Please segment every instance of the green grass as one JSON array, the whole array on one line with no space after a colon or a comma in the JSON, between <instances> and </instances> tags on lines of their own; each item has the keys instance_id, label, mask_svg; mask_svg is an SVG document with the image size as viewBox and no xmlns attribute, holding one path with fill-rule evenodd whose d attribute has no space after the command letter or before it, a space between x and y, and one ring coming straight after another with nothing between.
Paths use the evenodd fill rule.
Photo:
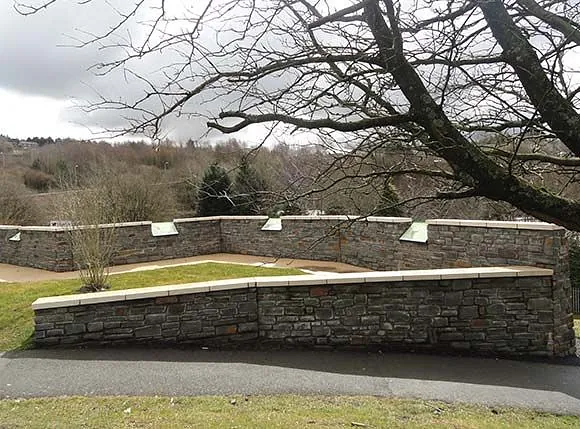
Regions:
<instances>
[{"instance_id":1,"label":"green grass","mask_svg":"<svg viewBox=\"0 0 580 429\"><path fill-rule=\"evenodd\" d=\"M90 398L82 397L0 401L0 428L211 428L426 428L551 428L580 427L580 417L560 416L528 410L495 408L430 401L367 397L277 396L257 396L253 397L203 397L181 398L113 397Z\"/></svg>"},{"instance_id":2,"label":"green grass","mask_svg":"<svg viewBox=\"0 0 580 429\"><path fill-rule=\"evenodd\" d=\"M65 280L21 283L0 283L0 351L12 350L29 347L29 339L33 331L33 312L31 308L31 303L40 297L73 294L78 292L81 285L80 280L76 279ZM154 286L246 277L303 274L301 271L293 269L267 268L231 264L211 263L190 265L112 275L109 280L112 290L118 290Z\"/></svg>"}]
</instances>

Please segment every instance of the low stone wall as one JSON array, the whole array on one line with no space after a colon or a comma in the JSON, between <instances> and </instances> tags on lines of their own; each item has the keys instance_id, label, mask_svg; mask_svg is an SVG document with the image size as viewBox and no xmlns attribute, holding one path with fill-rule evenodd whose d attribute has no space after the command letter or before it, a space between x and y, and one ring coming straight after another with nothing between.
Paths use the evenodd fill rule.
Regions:
<instances>
[{"instance_id":1,"label":"low stone wall","mask_svg":"<svg viewBox=\"0 0 580 429\"><path fill-rule=\"evenodd\" d=\"M323 348L345 347L352 348L380 347L384 349L413 350L418 349L513 356L565 356L575 353L575 343L571 316L561 319L559 298L553 289L552 270L529 267L503 267L297 276L244 279L47 298L35 300L35 341L38 346L54 346L86 344L189 343L206 345L250 342L273 346L290 347L303 346Z\"/></svg>"},{"instance_id":2,"label":"low stone wall","mask_svg":"<svg viewBox=\"0 0 580 429\"><path fill-rule=\"evenodd\" d=\"M282 217L282 231L261 231L262 227L268 218L264 217L221 217L222 249L224 253L246 254L260 256L268 256L282 258L295 258L315 260L339 261L339 253L337 220L333 219L305 217Z\"/></svg>"},{"instance_id":3,"label":"low stone wall","mask_svg":"<svg viewBox=\"0 0 580 429\"><path fill-rule=\"evenodd\" d=\"M210 218L175 220L178 235L153 236L151 230L152 222L132 222L115 225L113 258L112 265L117 265L173 259L221 252L221 227L219 219ZM0 263L38 268L58 272L66 272L78 269L71 246L69 233L66 227L22 227L0 226L0 237L3 241L0 247ZM10 241L17 233L20 233L20 241ZM102 228L109 228L112 226L102 226Z\"/></svg>"},{"instance_id":4,"label":"low stone wall","mask_svg":"<svg viewBox=\"0 0 580 429\"><path fill-rule=\"evenodd\" d=\"M61 229L46 227L34 227L0 226L0 237L2 244L0 247L0 263L31 267L36 268L59 272L64 271L70 271L73 266L72 254L68 235ZM26 238L19 241L11 241L10 239L19 233Z\"/></svg>"},{"instance_id":5,"label":"low stone wall","mask_svg":"<svg viewBox=\"0 0 580 429\"><path fill-rule=\"evenodd\" d=\"M195 341L203 339L204 343L224 343L255 338L257 330L256 292L244 289L219 292L180 295L108 303L90 304L67 307L60 310L36 310L36 344L41 346L75 344L94 342L101 344L120 343L140 344L158 341L175 344Z\"/></svg>"},{"instance_id":6,"label":"low stone wall","mask_svg":"<svg viewBox=\"0 0 580 429\"><path fill-rule=\"evenodd\" d=\"M554 269L557 275L567 276L567 246L563 229L551 224L449 220L428 220L428 243L403 242L398 240L413 220L409 218L379 218L351 219L345 216L282 216L282 231L262 231L266 216L236 217L232 216L180 219L174 221L178 235L152 236L152 222L123 223L116 226L116 240L113 265L151 261L216 253L229 253L286 258L295 258L343 262L377 270L510 265L531 265ZM46 269L54 271L69 271L77 269L65 227L0 227L3 244L0 248L0 262ZM17 232L21 234L20 241L9 241Z\"/></svg>"},{"instance_id":7,"label":"low stone wall","mask_svg":"<svg viewBox=\"0 0 580 429\"><path fill-rule=\"evenodd\" d=\"M213 219L197 218L193 219L176 220L175 224L178 235L153 236L151 232L151 222L141 222L130 225L124 224L116 228L115 235L116 244L113 259L113 265L118 265L143 262L155 261L217 253L221 252L221 243L220 222Z\"/></svg>"}]
</instances>

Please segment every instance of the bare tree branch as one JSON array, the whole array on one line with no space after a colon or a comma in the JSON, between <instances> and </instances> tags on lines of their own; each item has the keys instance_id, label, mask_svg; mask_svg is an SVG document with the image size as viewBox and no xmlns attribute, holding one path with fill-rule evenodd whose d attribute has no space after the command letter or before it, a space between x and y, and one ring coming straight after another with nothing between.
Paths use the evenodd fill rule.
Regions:
<instances>
[{"instance_id":1,"label":"bare tree branch","mask_svg":"<svg viewBox=\"0 0 580 429\"><path fill-rule=\"evenodd\" d=\"M576 45L580 45L580 25L571 20L565 18L555 14L545 9L534 0L517 0L517 2L525 8L529 12L563 34L567 40L574 42Z\"/></svg>"},{"instance_id":2,"label":"bare tree branch","mask_svg":"<svg viewBox=\"0 0 580 429\"><path fill-rule=\"evenodd\" d=\"M542 117L551 127L554 132L562 141L576 156L580 156L580 115L569 101L561 95L555 86L547 77L535 53L533 48L513 21L501 0L478 0L478 4L484 15L496 39L503 49L503 54L507 61L514 69L532 102L539 111Z\"/></svg>"},{"instance_id":3,"label":"bare tree branch","mask_svg":"<svg viewBox=\"0 0 580 429\"><path fill-rule=\"evenodd\" d=\"M349 132L367 129L369 128L391 126L407 123L413 120L412 116L404 114L384 117L372 118L349 122L340 122L327 119L314 119L310 120L293 117L288 115L274 114L251 115L240 112L223 112L218 116L222 119L227 118L241 118L242 121L231 127L220 125L214 122L208 122L208 127L214 128L226 133L230 133L238 131L252 124L276 121L282 122L306 129L311 129L330 128L338 131Z\"/></svg>"}]
</instances>

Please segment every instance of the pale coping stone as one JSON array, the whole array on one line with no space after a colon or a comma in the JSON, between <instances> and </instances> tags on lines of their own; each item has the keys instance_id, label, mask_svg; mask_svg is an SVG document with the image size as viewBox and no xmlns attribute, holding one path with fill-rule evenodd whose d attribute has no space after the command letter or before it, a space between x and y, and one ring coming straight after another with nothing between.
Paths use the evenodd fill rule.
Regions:
<instances>
[{"instance_id":1,"label":"pale coping stone","mask_svg":"<svg viewBox=\"0 0 580 429\"><path fill-rule=\"evenodd\" d=\"M65 307L78 306L80 302L80 294L75 295L59 296L53 297L49 297L37 298L32 305L33 310L56 308Z\"/></svg>"},{"instance_id":2,"label":"pale coping stone","mask_svg":"<svg viewBox=\"0 0 580 429\"><path fill-rule=\"evenodd\" d=\"M22 226L18 228L21 231L29 231L48 232L53 232L66 231L70 229L71 228L56 226Z\"/></svg>"},{"instance_id":3,"label":"pale coping stone","mask_svg":"<svg viewBox=\"0 0 580 429\"><path fill-rule=\"evenodd\" d=\"M344 215L322 215L318 216L308 215L300 216L302 215L289 215L285 216L281 216L282 219L287 220L301 220L305 221L312 220L331 220L344 221L355 220L359 217L351 217Z\"/></svg>"},{"instance_id":4,"label":"pale coping stone","mask_svg":"<svg viewBox=\"0 0 580 429\"><path fill-rule=\"evenodd\" d=\"M144 288L133 289L124 291L125 300L133 300L149 298L154 298L166 296L169 296L169 292L178 285L166 285L163 286Z\"/></svg>"},{"instance_id":5,"label":"pale coping stone","mask_svg":"<svg viewBox=\"0 0 580 429\"><path fill-rule=\"evenodd\" d=\"M326 277L314 274L308 275L301 275L283 276L279 276L278 279L274 279L274 277L270 277L268 280L263 282L261 277L256 277L255 280L256 287L264 287L287 286L299 286L322 285L327 284L327 280Z\"/></svg>"},{"instance_id":6,"label":"pale coping stone","mask_svg":"<svg viewBox=\"0 0 580 429\"><path fill-rule=\"evenodd\" d=\"M241 278L239 279L230 279L207 282L211 292L212 291L219 291L237 289L242 289L256 286L255 285L255 278Z\"/></svg>"},{"instance_id":7,"label":"pale coping stone","mask_svg":"<svg viewBox=\"0 0 580 429\"><path fill-rule=\"evenodd\" d=\"M266 276L264 277L256 277L255 282L257 287L271 287L288 286L288 281L284 278L288 276Z\"/></svg>"},{"instance_id":8,"label":"pale coping stone","mask_svg":"<svg viewBox=\"0 0 580 429\"><path fill-rule=\"evenodd\" d=\"M430 225L464 226L471 227L479 227L494 228L511 229L534 230L563 230L563 227L553 224L542 222L519 222L497 221L475 220L451 219L430 219L425 222Z\"/></svg>"},{"instance_id":9,"label":"pale coping stone","mask_svg":"<svg viewBox=\"0 0 580 429\"><path fill-rule=\"evenodd\" d=\"M120 297L118 291L107 291L103 292L88 293L81 295L80 300L80 305L93 304L109 302L124 301L126 294L126 290L122 295L123 299L119 299Z\"/></svg>"},{"instance_id":10,"label":"pale coping stone","mask_svg":"<svg viewBox=\"0 0 580 429\"><path fill-rule=\"evenodd\" d=\"M479 277L482 278L510 277L517 277L517 270L509 267L483 267L479 269Z\"/></svg>"},{"instance_id":11,"label":"pale coping stone","mask_svg":"<svg viewBox=\"0 0 580 429\"><path fill-rule=\"evenodd\" d=\"M0 230L18 230L22 228L21 226L13 225L0 225Z\"/></svg>"},{"instance_id":12,"label":"pale coping stone","mask_svg":"<svg viewBox=\"0 0 580 429\"><path fill-rule=\"evenodd\" d=\"M99 228L121 228L126 227L145 226L153 224L151 221L140 221L138 222L132 222L114 223L94 225L63 226L21 226L17 228L21 231L26 231L49 232L58 232L69 231L77 229L86 229L98 227Z\"/></svg>"},{"instance_id":13,"label":"pale coping stone","mask_svg":"<svg viewBox=\"0 0 580 429\"><path fill-rule=\"evenodd\" d=\"M221 220L221 216L208 216L210 217L206 217L186 218L174 219L173 222L176 223L183 223L198 222L217 221Z\"/></svg>"},{"instance_id":14,"label":"pale coping stone","mask_svg":"<svg viewBox=\"0 0 580 429\"><path fill-rule=\"evenodd\" d=\"M362 276L361 273L346 273L344 274L332 273L325 274L321 275L326 279L326 284L348 284L365 283L368 276ZM375 272L371 273L381 275L381 277L385 277L385 274L396 273L398 272ZM387 276L383 281L393 281L391 276ZM402 280L402 276L399 276L398 280ZM363 273L366 274L372 274L370 273Z\"/></svg>"},{"instance_id":15,"label":"pale coping stone","mask_svg":"<svg viewBox=\"0 0 580 429\"><path fill-rule=\"evenodd\" d=\"M268 216L219 216L220 221L221 220L263 220L268 219Z\"/></svg>"},{"instance_id":16,"label":"pale coping stone","mask_svg":"<svg viewBox=\"0 0 580 429\"><path fill-rule=\"evenodd\" d=\"M404 281L509 277L548 277L553 275L553 270L526 266L513 266L509 267L480 267L451 269L417 270L377 272L315 275L244 278L178 285L171 285L137 289L101 292L63 296L39 298L32 305L33 310L73 306L77 305L92 304L168 296L173 296L203 292L242 289L256 287L327 285L353 283L370 283Z\"/></svg>"},{"instance_id":17,"label":"pale coping stone","mask_svg":"<svg viewBox=\"0 0 580 429\"><path fill-rule=\"evenodd\" d=\"M408 223L412 222L412 218L398 217L389 217L367 216L369 217L361 216L337 215L302 216L287 215L289 216L281 216L282 219L287 220L330 220L341 221L372 222L395 223Z\"/></svg>"},{"instance_id":18,"label":"pale coping stone","mask_svg":"<svg viewBox=\"0 0 580 429\"><path fill-rule=\"evenodd\" d=\"M412 218L402 217L386 217L370 216L366 218L367 221L372 222L394 223L412 223L413 219Z\"/></svg>"},{"instance_id":19,"label":"pale coping stone","mask_svg":"<svg viewBox=\"0 0 580 429\"><path fill-rule=\"evenodd\" d=\"M152 222L150 221L139 221L135 222L126 222L116 223L102 224L98 225L101 227L108 228L119 228L128 227L143 226L147 226L152 224Z\"/></svg>"},{"instance_id":20,"label":"pale coping stone","mask_svg":"<svg viewBox=\"0 0 580 429\"><path fill-rule=\"evenodd\" d=\"M188 284L174 285L166 286L168 289L168 296L175 296L187 294L192 294L208 292L210 291L210 282L201 282L199 283L192 283Z\"/></svg>"}]
</instances>

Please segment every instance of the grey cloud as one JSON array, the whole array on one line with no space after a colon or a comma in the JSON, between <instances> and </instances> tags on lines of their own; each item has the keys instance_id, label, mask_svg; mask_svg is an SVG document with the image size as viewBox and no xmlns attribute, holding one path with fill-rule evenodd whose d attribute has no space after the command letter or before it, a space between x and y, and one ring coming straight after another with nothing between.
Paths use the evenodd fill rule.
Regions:
<instances>
[{"instance_id":1,"label":"grey cloud","mask_svg":"<svg viewBox=\"0 0 580 429\"><path fill-rule=\"evenodd\" d=\"M105 76L96 77L93 71L87 70L94 64L107 61L121 54L117 49L100 49L96 44L81 49L59 46L75 42L68 36L83 37L82 32L101 33L118 21L109 3L126 9L134 5L133 1L124 0L92 1L82 5L66 0L59 0L50 8L36 15L24 17L16 13L13 8L13 0L0 0L0 88L29 95L39 95L61 100L74 99L77 104L85 105L99 100L100 96L110 100L132 101L143 96L146 84L118 70ZM126 127L125 113L117 110L101 110L88 113L79 108L70 108L61 112L60 121L80 125L94 130ZM166 119L164 129L167 134L175 139L199 138L207 132L204 118L185 116ZM159 70L165 65L178 61L179 55L169 49L159 54L149 55L129 65L132 69L150 79L163 79ZM217 114L222 106L215 103L202 104L203 99L191 100L186 112ZM142 36L144 29L132 24L128 29L134 39ZM158 100L152 100L148 107L155 111L160 108ZM203 42L214 43L213 36L209 34ZM227 102L232 97L226 96L220 101ZM19 0L37 3L42 0ZM210 137L220 133L212 131Z\"/></svg>"},{"instance_id":2,"label":"grey cloud","mask_svg":"<svg viewBox=\"0 0 580 429\"><path fill-rule=\"evenodd\" d=\"M0 87L22 93L59 98L81 94L86 90L81 82L90 82L94 75L87 70L94 63L108 59L112 53L100 50L95 46L84 49L62 46L76 43L70 36L81 37L80 29L87 31L101 31L112 23L113 17L111 9L102 2L92 2L82 7L68 2L58 2L51 8L39 14L25 17L15 11L11 0L5 0L0 3L0 57L2 64L0 68Z\"/></svg>"}]
</instances>

